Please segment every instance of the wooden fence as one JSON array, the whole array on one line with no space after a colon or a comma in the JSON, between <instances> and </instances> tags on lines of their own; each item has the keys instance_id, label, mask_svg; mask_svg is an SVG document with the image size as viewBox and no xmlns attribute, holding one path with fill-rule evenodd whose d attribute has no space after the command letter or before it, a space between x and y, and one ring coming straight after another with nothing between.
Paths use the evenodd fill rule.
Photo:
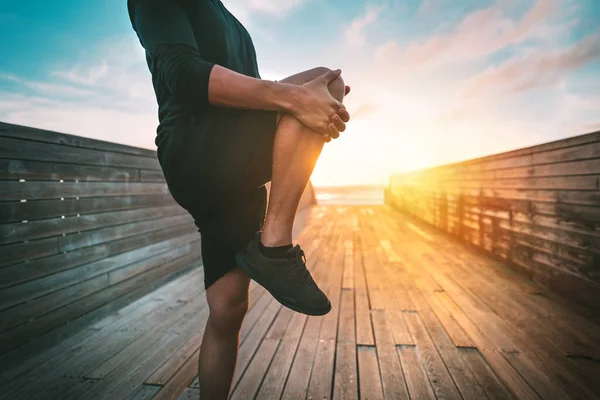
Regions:
<instances>
[{"instance_id":1,"label":"wooden fence","mask_svg":"<svg viewBox=\"0 0 600 400\"><path fill-rule=\"evenodd\" d=\"M0 122L0 363L11 363L63 339L86 325L107 315L181 274L200 265L200 237L190 215L173 200L166 185L155 151ZM303 198L303 207L314 203Z\"/></svg>"},{"instance_id":2,"label":"wooden fence","mask_svg":"<svg viewBox=\"0 0 600 400\"><path fill-rule=\"evenodd\" d=\"M415 172L393 176L386 192L386 202L406 213L419 218L504 261L539 283L580 303L600 307L600 132L588 134L499 154Z\"/></svg>"}]
</instances>

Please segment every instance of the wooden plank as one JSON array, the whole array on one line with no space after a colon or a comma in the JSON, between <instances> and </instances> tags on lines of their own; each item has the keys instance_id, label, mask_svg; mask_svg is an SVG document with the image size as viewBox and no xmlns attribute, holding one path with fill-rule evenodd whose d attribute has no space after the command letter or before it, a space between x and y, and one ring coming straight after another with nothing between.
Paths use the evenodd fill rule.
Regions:
<instances>
[{"instance_id":1,"label":"wooden plank","mask_svg":"<svg viewBox=\"0 0 600 400\"><path fill-rule=\"evenodd\" d=\"M317 346L318 334L323 318L313 317L311 316L307 318L307 322L304 330L295 356L290 371L289 376L295 377L292 379L288 379L284 388L282 399L291 399L304 398L306 395L313 363Z\"/></svg>"},{"instance_id":2,"label":"wooden plank","mask_svg":"<svg viewBox=\"0 0 600 400\"><path fill-rule=\"evenodd\" d=\"M172 400L181 394L194 378L194 377L198 375L198 357L189 357L186 361L169 380L151 400Z\"/></svg>"},{"instance_id":3,"label":"wooden plank","mask_svg":"<svg viewBox=\"0 0 600 400\"><path fill-rule=\"evenodd\" d=\"M256 394L258 391L264 377L266 371L271 363L276 350L280 343L280 340L276 339L264 339L261 344L240 381L231 395L230 399L254 399Z\"/></svg>"},{"instance_id":4,"label":"wooden plank","mask_svg":"<svg viewBox=\"0 0 600 400\"><path fill-rule=\"evenodd\" d=\"M49 314L9 331L0 334L0 354L6 353L10 350L14 349L34 338L42 336L62 326L69 320L70 324L74 320L85 316L90 310L99 309L121 296L131 293L135 293L135 289L142 287L154 281L159 282L159 278L170 275L176 270L183 270L197 258L197 254L190 255L176 259L162 266L111 286L106 289L76 301Z\"/></svg>"},{"instance_id":5,"label":"wooden plank","mask_svg":"<svg viewBox=\"0 0 600 400\"><path fill-rule=\"evenodd\" d=\"M334 371L334 363L336 344L335 340L321 338L318 342L311 375L307 391L307 398L314 399L330 399L331 397Z\"/></svg>"},{"instance_id":6,"label":"wooden plank","mask_svg":"<svg viewBox=\"0 0 600 400\"><path fill-rule=\"evenodd\" d=\"M386 312L382 310L372 310L371 315L375 335L377 355L382 384L383 392L385 398L402 399L409 399L409 395L407 389L404 375L397 355L393 338L387 322Z\"/></svg>"},{"instance_id":7,"label":"wooden plank","mask_svg":"<svg viewBox=\"0 0 600 400\"><path fill-rule=\"evenodd\" d=\"M0 333L20 325L27 323L28 321L52 311L71 302L101 290L109 286L109 279L107 274L103 274L87 280L83 280L73 285L29 301L5 310L0 313Z\"/></svg>"},{"instance_id":8,"label":"wooden plank","mask_svg":"<svg viewBox=\"0 0 600 400\"><path fill-rule=\"evenodd\" d=\"M59 247L60 251L72 251L82 247L93 246L108 241L113 241L136 235L144 234L170 226L186 225L192 230L197 230L189 214L180 212L180 210L174 209L177 214L157 218L125 223L121 225L115 225L91 231L85 231L78 234L73 234L59 237Z\"/></svg>"},{"instance_id":9,"label":"wooden plank","mask_svg":"<svg viewBox=\"0 0 600 400\"><path fill-rule=\"evenodd\" d=\"M134 182L103 182L85 181L75 182L67 181L63 182L13 181L4 181L0 187L0 197L5 201L13 200L18 201L25 199L30 200L55 199L64 198L108 196L136 195L149 194L166 194L170 193L166 183Z\"/></svg>"},{"instance_id":10,"label":"wooden plank","mask_svg":"<svg viewBox=\"0 0 600 400\"><path fill-rule=\"evenodd\" d=\"M52 255L58 253L58 237L52 237L30 242L23 242L0 247L0 267L4 267L31 259L39 258Z\"/></svg>"},{"instance_id":11,"label":"wooden plank","mask_svg":"<svg viewBox=\"0 0 600 400\"><path fill-rule=\"evenodd\" d=\"M405 320L403 312L399 310L395 310L386 310L388 318L389 325L393 335L394 339L396 345L408 345L406 346L414 345L414 341L411 335Z\"/></svg>"},{"instance_id":12,"label":"wooden plank","mask_svg":"<svg viewBox=\"0 0 600 400\"><path fill-rule=\"evenodd\" d=\"M534 361L537 357L534 353L528 352L525 346L519 346L508 334L499 318L475 297L469 296L452 281L436 269L431 269L432 274L445 291L436 293L440 299L445 299L443 304L450 308L453 316L457 319L458 312L446 297L451 296L454 301L458 302L468 316L477 321L478 329L486 334L493 346L497 348L511 364L527 381L537 392L545 398L552 398L558 395L567 397L558 385L550 380L543 370L543 365ZM476 337L477 333L468 331L466 326L461 322L462 326L481 350L483 343L478 343ZM487 354L482 349L483 355Z\"/></svg>"},{"instance_id":13,"label":"wooden plank","mask_svg":"<svg viewBox=\"0 0 600 400\"><path fill-rule=\"evenodd\" d=\"M459 350L462 355L465 362L484 390L488 398L501 400L504 399L513 399L513 397L500 381L490 367L484 360L478 350L473 348L461 348Z\"/></svg>"},{"instance_id":14,"label":"wooden plank","mask_svg":"<svg viewBox=\"0 0 600 400\"><path fill-rule=\"evenodd\" d=\"M17 139L0 136L0 158L11 159L16 159L51 162L62 162L66 160L79 165L92 165L105 166L105 153L104 151L67 146L56 144L36 142L28 140Z\"/></svg>"},{"instance_id":15,"label":"wooden plank","mask_svg":"<svg viewBox=\"0 0 600 400\"><path fill-rule=\"evenodd\" d=\"M142 208L138 209L83 215L77 214L73 216L63 216L56 218L34 221L22 222L0 225L0 245L43 238L48 236L67 235L84 231L139 221L145 221L168 216L189 215L184 209L174 203L173 205L164 207Z\"/></svg>"},{"instance_id":16,"label":"wooden plank","mask_svg":"<svg viewBox=\"0 0 600 400\"><path fill-rule=\"evenodd\" d=\"M112 142L95 139L63 133L14 124L0 122L0 137L32 140L44 143L58 144L64 146L95 149L100 150L125 153L145 156L150 157L156 157L156 151Z\"/></svg>"},{"instance_id":17,"label":"wooden plank","mask_svg":"<svg viewBox=\"0 0 600 400\"><path fill-rule=\"evenodd\" d=\"M203 327L191 337L188 340L183 346L155 371L145 381L146 384L159 385L165 385L176 373L180 366L184 364L188 359L197 358L199 351L205 327ZM196 378L195 382L197 383L198 379Z\"/></svg>"},{"instance_id":18,"label":"wooden plank","mask_svg":"<svg viewBox=\"0 0 600 400\"><path fill-rule=\"evenodd\" d=\"M281 307L273 324L270 328L265 337L267 339L282 339L284 336L290 321L294 312L290 309L286 307Z\"/></svg>"},{"instance_id":19,"label":"wooden plank","mask_svg":"<svg viewBox=\"0 0 600 400\"><path fill-rule=\"evenodd\" d=\"M599 144L597 138L598 132L562 140L493 155L441 166L393 177L392 184L396 184L413 179L420 179L429 175L446 178L450 176L460 174L469 176L469 172L481 173L487 171L554 162L592 158L597 158Z\"/></svg>"},{"instance_id":20,"label":"wooden plank","mask_svg":"<svg viewBox=\"0 0 600 400\"><path fill-rule=\"evenodd\" d=\"M436 397L426 374L418 354L418 349L414 346L409 346L403 345L396 348L401 361L402 369L403 369L410 398L415 400L426 399L436 399Z\"/></svg>"},{"instance_id":21,"label":"wooden plank","mask_svg":"<svg viewBox=\"0 0 600 400\"><path fill-rule=\"evenodd\" d=\"M200 268L196 268L181 278L172 280L149 295L140 298L96 323L92 323L77 333L63 340L42 352L38 352L35 356L21 361L18 365L14 365L9 371L3 371L2 379L6 379L8 383L2 387L8 391L23 386L23 382L31 381L37 376L36 383L47 378L52 379L52 373L60 373L64 367L74 365L74 360L83 360L82 353L90 357L84 359L95 358L94 350L106 351L106 347L122 340L126 334L116 336L111 333L120 331L131 332L127 327L143 321L151 325L163 319L165 315L187 303L195 296L201 295L202 291L196 292L190 290L201 281L204 271Z\"/></svg>"},{"instance_id":22,"label":"wooden plank","mask_svg":"<svg viewBox=\"0 0 600 400\"><path fill-rule=\"evenodd\" d=\"M369 310L369 302L363 266L363 256L361 240L359 236L355 235L354 242L354 261L353 259L355 286L355 297L356 309L355 313L356 323L356 343L359 345L374 345L375 343L371 324L371 320Z\"/></svg>"},{"instance_id":23,"label":"wooden plank","mask_svg":"<svg viewBox=\"0 0 600 400\"><path fill-rule=\"evenodd\" d=\"M377 356L374 348L367 346L358 346L357 350L358 358L360 397L361 399L378 400L384 399L377 360Z\"/></svg>"},{"instance_id":24,"label":"wooden plank","mask_svg":"<svg viewBox=\"0 0 600 400\"><path fill-rule=\"evenodd\" d=\"M593 323L593 314L589 313L587 309L575 308L573 303L565 303L564 299L554 296L550 292L541 290L538 286L524 280L521 276L506 268L479 268L473 254L462 252L460 256L456 254L459 264L469 268L466 273L475 270L479 272L472 277L480 278L475 285L483 291L489 290L488 286L492 281L496 287L495 293L503 296L495 296L493 302L499 302L498 305L506 304L505 311L514 311L527 319L531 318L534 322L527 320L520 323L533 326L541 323L545 324L540 332L552 333L563 339L557 343L564 343L567 338L573 343L565 350L565 354L572 352L580 352L584 353L588 351L574 346L583 346L588 349L593 349L600 339L600 329ZM449 248L443 251L454 251Z\"/></svg>"},{"instance_id":25,"label":"wooden plank","mask_svg":"<svg viewBox=\"0 0 600 400\"><path fill-rule=\"evenodd\" d=\"M429 336L425 327L418 314L414 313L407 313L405 317L412 335L419 350L424 367L437 397L448 398L453 398L460 399L461 397L448 371L436 349L434 344Z\"/></svg>"},{"instance_id":26,"label":"wooden plank","mask_svg":"<svg viewBox=\"0 0 600 400\"><path fill-rule=\"evenodd\" d=\"M534 164L542 164L554 162L560 162L568 160L574 160L594 158L600 157L600 142L594 142L588 144L552 150L534 154L532 162Z\"/></svg>"},{"instance_id":27,"label":"wooden plank","mask_svg":"<svg viewBox=\"0 0 600 400\"><path fill-rule=\"evenodd\" d=\"M50 275L92 262L99 261L104 258L158 242L189 234L191 230L188 226L170 226L163 229L140 235L130 237L114 242L108 242L98 245L84 248L65 253L60 253L19 264L15 264L0 269L0 288L11 286ZM16 304L20 301L17 293L29 290L24 286L20 288L16 288L1 298L4 302L0 301L3 309L5 304ZM58 289L60 280L54 280L51 287L38 285L34 292L45 293L52 289Z\"/></svg>"},{"instance_id":28,"label":"wooden plank","mask_svg":"<svg viewBox=\"0 0 600 400\"><path fill-rule=\"evenodd\" d=\"M294 315L283 338L274 356L273 361L266 372L263 382L256 397L260 399L280 398L282 393L299 343L302 330L307 319L305 314L294 313Z\"/></svg>"},{"instance_id":29,"label":"wooden plank","mask_svg":"<svg viewBox=\"0 0 600 400\"><path fill-rule=\"evenodd\" d=\"M258 292L257 291L255 299L250 298L250 302L249 309L245 317L240 330L240 343L241 345L246 338L251 332L254 326L258 321L263 313L271 302L272 296L261 286Z\"/></svg>"},{"instance_id":30,"label":"wooden plank","mask_svg":"<svg viewBox=\"0 0 600 400\"><path fill-rule=\"evenodd\" d=\"M344 289L341 293L341 301L337 337L337 343L356 343L356 333L354 313L354 290L350 289Z\"/></svg>"},{"instance_id":31,"label":"wooden plank","mask_svg":"<svg viewBox=\"0 0 600 400\"><path fill-rule=\"evenodd\" d=\"M343 276L342 289L350 289L354 288L354 279L353 275L354 271L353 262L354 258L353 251L353 240L348 240L344 242L345 253L344 254L344 269Z\"/></svg>"},{"instance_id":32,"label":"wooden plank","mask_svg":"<svg viewBox=\"0 0 600 400\"><path fill-rule=\"evenodd\" d=\"M514 322L514 315L527 314L527 308L520 309L511 298L508 304L496 295L497 289L484 282L478 283L472 282L472 274L463 274L456 267L453 271L453 277L460 280L460 284L465 291L469 290L474 294L480 285L485 287L478 296L481 302L489 304L502 320L495 316L487 318L496 321L495 329L499 331L510 332L510 338L523 354L534 362L542 373L546 374L550 380L558 385L567 393L572 393L575 398L593 398L593 395L577 375L576 365L569 363L569 359L565 358L565 353L560 353L556 344L561 342L561 336L552 336L548 338L548 332L553 329L550 327L542 327L536 328L537 321ZM499 339L508 345L507 339L502 337ZM535 336L535 340L530 339Z\"/></svg>"},{"instance_id":33,"label":"wooden plank","mask_svg":"<svg viewBox=\"0 0 600 400\"><path fill-rule=\"evenodd\" d=\"M567 160L563 162L552 164L536 165L518 168L510 169L497 170L493 172L494 179L511 178L542 177L547 176L564 176L590 174L600 174L600 159L589 159L587 160Z\"/></svg>"},{"instance_id":34,"label":"wooden plank","mask_svg":"<svg viewBox=\"0 0 600 400\"><path fill-rule=\"evenodd\" d=\"M344 259L344 247L340 244L344 243L343 230L340 233L339 241L332 242L335 250L327 250L331 257L326 263L330 269L325 292L330 300L332 305L331 311L323 317L323 321L321 327L309 383L307 390L307 398L315 398L326 399L331 397L335 362L336 339L338 334L338 328L341 305L341 287L343 279ZM347 208L341 208L343 211Z\"/></svg>"},{"instance_id":35,"label":"wooden plank","mask_svg":"<svg viewBox=\"0 0 600 400\"><path fill-rule=\"evenodd\" d=\"M410 273L416 278L414 279L416 286L421 290L412 292L413 301L417 304L417 308L421 321L445 365L456 386L461 394L463 398L484 398L485 394L475 378L470 372L464 363L460 354L450 339L446 331L432 310L428 301L428 295L433 295L436 293L442 293L438 285L433 281L424 276L419 271L428 268L424 261L420 262L413 259L414 255L411 254L411 262L407 263ZM423 254L423 250L413 245L410 250ZM465 339L470 347L475 345L465 333ZM460 328L457 324L455 328ZM413 266L412 262L416 262Z\"/></svg>"},{"instance_id":36,"label":"wooden plank","mask_svg":"<svg viewBox=\"0 0 600 400\"><path fill-rule=\"evenodd\" d=\"M131 358L117 368L111 371L104 379L106 383L100 393L106 393L106 398L126 398L135 390L142 385L145 378L162 363L169 358L170 354L181 345L184 340L195 331L197 326L205 322L208 316L208 312L204 308L204 312L192 315L188 318L181 318L174 323L164 332L157 335L159 341L150 341L152 344L140 352L126 350ZM95 388L102 388L98 384ZM95 393L99 393L96 389Z\"/></svg>"},{"instance_id":37,"label":"wooden plank","mask_svg":"<svg viewBox=\"0 0 600 400\"><path fill-rule=\"evenodd\" d=\"M125 210L138 208L168 206L176 204L169 192L165 194L129 195L106 197L77 198L73 199L67 198L63 200L58 199L54 200L41 200L22 202L0 202L0 219L1 223L21 222L25 220L31 221L41 219L75 215L80 214L97 213L110 211Z\"/></svg>"},{"instance_id":38,"label":"wooden plank","mask_svg":"<svg viewBox=\"0 0 600 400\"><path fill-rule=\"evenodd\" d=\"M321 327L325 318L318 316L304 316L306 323L291 367L288 374L295 379L288 379L285 385L281 399L294 399L306 397L308 389L317 348ZM330 278L333 276L335 268L327 268L329 270L320 272L327 275L320 275L318 279L324 283L319 285L327 291ZM335 221L331 221L321 240L329 240L331 244L336 244L335 237L329 237L329 232L334 230ZM289 334L292 332L298 332L298 330L291 331L289 328L285 336L293 340L297 333ZM323 265L328 265L329 252L322 255L325 257ZM294 321L294 317L290 323L291 325Z\"/></svg>"},{"instance_id":39,"label":"wooden plank","mask_svg":"<svg viewBox=\"0 0 600 400\"><path fill-rule=\"evenodd\" d=\"M122 267L137 261L157 255L168 250L173 246L190 244L198 241L198 235L194 233L189 233L185 235L180 235L145 246L135 247L133 249L112 255L111 252L107 252L107 256L91 263L85 264L50 275L38 278L19 285L9 287L1 290L0 309L4 309L46 294L76 283ZM198 257L199 246L196 244L194 257ZM148 235L144 235L144 241L149 241ZM113 242L111 247L122 244Z\"/></svg>"},{"instance_id":40,"label":"wooden plank","mask_svg":"<svg viewBox=\"0 0 600 400\"><path fill-rule=\"evenodd\" d=\"M165 181L165 177L162 171L163 170L152 170L142 169L140 170L139 171L140 177L140 181L145 182L163 182Z\"/></svg>"},{"instance_id":41,"label":"wooden plank","mask_svg":"<svg viewBox=\"0 0 600 400\"><path fill-rule=\"evenodd\" d=\"M333 399L354 399L358 398L358 371L356 345L351 342L342 342L338 341L336 346L335 357L335 372L333 386Z\"/></svg>"},{"instance_id":42,"label":"wooden plank","mask_svg":"<svg viewBox=\"0 0 600 400\"><path fill-rule=\"evenodd\" d=\"M278 312L282 305L272 298L269 293L270 300L267 307L248 335L245 340L241 342L238 354L236 369L233 379L232 391L233 389L235 392L237 386L241 381L246 369Z\"/></svg>"},{"instance_id":43,"label":"wooden plank","mask_svg":"<svg viewBox=\"0 0 600 400\"><path fill-rule=\"evenodd\" d=\"M110 152L105 154L105 165L110 166L127 167L131 167L145 169L149 170L151 169L158 170L162 170L157 157L148 157L128 154L122 153Z\"/></svg>"},{"instance_id":44,"label":"wooden plank","mask_svg":"<svg viewBox=\"0 0 600 400\"><path fill-rule=\"evenodd\" d=\"M122 284L119 288L123 293L114 292L109 294L110 302L97 306L78 318L69 319L69 324L63 325L27 343L27 346L22 346L0 356L0 362L4 365L19 365L57 342L62 341L78 333L81 329L94 323L147 294L199 266L192 263L181 265L176 262L159 269L153 270L151 274L147 274L141 279L126 281L131 287Z\"/></svg>"},{"instance_id":45,"label":"wooden plank","mask_svg":"<svg viewBox=\"0 0 600 400\"><path fill-rule=\"evenodd\" d=\"M127 400L139 400L152 399L157 392L158 392L161 387L152 385L141 385ZM185 399L190 400L193 398L190 396L182 398ZM199 399L199 392L196 398Z\"/></svg>"},{"instance_id":46,"label":"wooden plank","mask_svg":"<svg viewBox=\"0 0 600 400\"><path fill-rule=\"evenodd\" d=\"M198 388L191 388L187 387L189 388L185 388L177 398L177 400L200 400L200 392Z\"/></svg>"},{"instance_id":47,"label":"wooden plank","mask_svg":"<svg viewBox=\"0 0 600 400\"><path fill-rule=\"evenodd\" d=\"M448 335L456 347L463 347L472 348L477 347L473 341L460 326L446 308L441 304L436 296L432 295L433 296L426 296L427 302L443 326L445 331Z\"/></svg>"},{"instance_id":48,"label":"wooden plank","mask_svg":"<svg viewBox=\"0 0 600 400\"><path fill-rule=\"evenodd\" d=\"M5 180L17 180L22 179L36 181L51 181L68 180L73 181L77 180L82 181L150 181L149 179L140 179L140 170L135 168L119 167L118 168L112 167L81 165L53 161L49 162L13 159L0 159L0 179ZM161 173L154 170L148 170L155 174ZM147 172L141 175L146 178ZM161 179L152 179L159 182Z\"/></svg>"},{"instance_id":49,"label":"wooden plank","mask_svg":"<svg viewBox=\"0 0 600 400\"><path fill-rule=\"evenodd\" d=\"M468 318L444 293L439 295L441 301L449 310L456 319L474 341L487 362L499 376L505 386L510 390L514 397L521 399L540 399L540 397L503 356L501 350L497 350L485 337L476 325L471 322Z\"/></svg>"}]
</instances>

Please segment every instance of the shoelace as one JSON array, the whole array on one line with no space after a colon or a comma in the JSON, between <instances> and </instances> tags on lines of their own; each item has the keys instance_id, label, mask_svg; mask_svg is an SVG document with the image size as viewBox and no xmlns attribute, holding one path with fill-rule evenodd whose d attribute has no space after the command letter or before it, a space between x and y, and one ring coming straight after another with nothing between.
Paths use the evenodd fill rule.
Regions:
<instances>
[{"instance_id":1,"label":"shoelace","mask_svg":"<svg viewBox=\"0 0 600 400\"><path fill-rule=\"evenodd\" d=\"M305 252L298 246L294 246L294 257L292 260L294 264L297 268L300 277L304 285L305 286L309 285L312 281L311 275L305 265L306 261Z\"/></svg>"}]
</instances>

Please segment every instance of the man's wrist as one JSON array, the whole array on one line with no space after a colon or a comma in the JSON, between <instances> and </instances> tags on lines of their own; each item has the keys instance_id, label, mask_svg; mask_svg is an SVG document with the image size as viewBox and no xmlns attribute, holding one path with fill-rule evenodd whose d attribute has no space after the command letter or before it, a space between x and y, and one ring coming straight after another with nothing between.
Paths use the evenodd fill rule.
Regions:
<instances>
[{"instance_id":1,"label":"man's wrist","mask_svg":"<svg viewBox=\"0 0 600 400\"><path fill-rule=\"evenodd\" d=\"M296 85L276 82L274 82L274 96L276 105L279 111L291 113L296 110L296 103L300 92L302 88Z\"/></svg>"}]
</instances>

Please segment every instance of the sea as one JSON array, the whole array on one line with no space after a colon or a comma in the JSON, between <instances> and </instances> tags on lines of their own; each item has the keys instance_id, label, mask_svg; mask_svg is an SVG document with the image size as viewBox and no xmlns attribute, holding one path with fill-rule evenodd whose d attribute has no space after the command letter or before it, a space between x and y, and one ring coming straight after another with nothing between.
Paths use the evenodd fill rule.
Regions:
<instances>
[{"instance_id":1,"label":"sea","mask_svg":"<svg viewBox=\"0 0 600 400\"><path fill-rule=\"evenodd\" d=\"M346 186L324 187L314 187L317 204L322 205L376 205L383 204L384 200L384 186L362 186Z\"/></svg>"}]
</instances>

